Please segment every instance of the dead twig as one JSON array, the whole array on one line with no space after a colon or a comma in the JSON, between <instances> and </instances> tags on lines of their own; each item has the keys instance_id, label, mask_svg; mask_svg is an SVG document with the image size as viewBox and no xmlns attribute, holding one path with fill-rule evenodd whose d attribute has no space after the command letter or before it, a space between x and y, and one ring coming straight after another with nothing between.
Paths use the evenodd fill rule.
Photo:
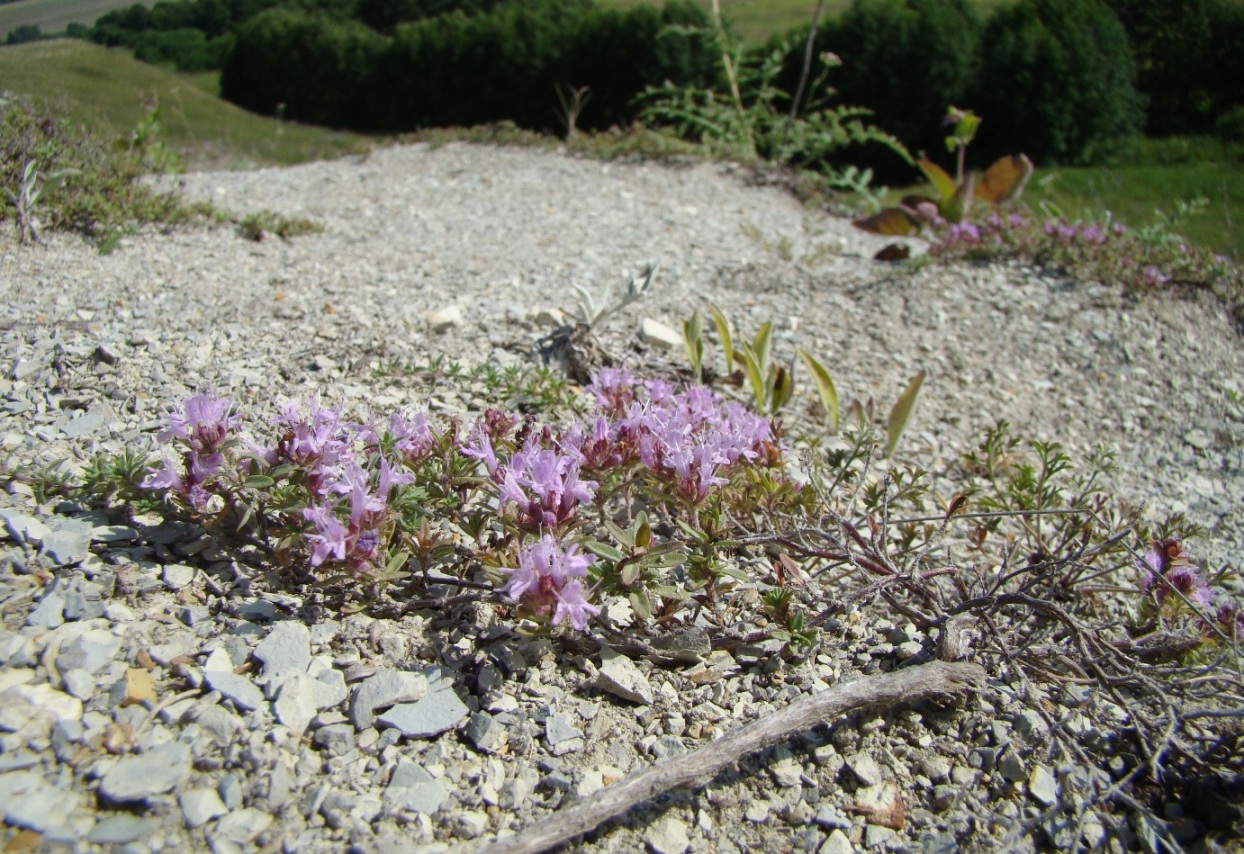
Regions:
<instances>
[{"instance_id":1,"label":"dead twig","mask_svg":"<svg viewBox=\"0 0 1244 854\"><path fill-rule=\"evenodd\" d=\"M483 854L531 854L547 850L598 827L602 823L672 789L689 787L704 783L725 768L745 756L784 741L853 710L864 707L878 708L983 689L987 672L976 663L939 661L882 675L862 678L800 699L782 711L760 719L675 761L652 766L603 791L593 798L519 831L514 837L496 841L478 850Z\"/></svg>"}]
</instances>

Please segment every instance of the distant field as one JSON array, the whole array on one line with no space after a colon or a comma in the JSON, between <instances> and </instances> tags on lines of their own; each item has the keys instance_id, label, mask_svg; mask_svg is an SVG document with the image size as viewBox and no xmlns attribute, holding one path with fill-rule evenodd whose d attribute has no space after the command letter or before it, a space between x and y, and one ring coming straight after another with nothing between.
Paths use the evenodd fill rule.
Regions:
<instances>
[{"instance_id":1,"label":"distant field","mask_svg":"<svg viewBox=\"0 0 1244 854\"><path fill-rule=\"evenodd\" d=\"M366 151L374 140L363 135L300 125L254 115L218 98L218 74L183 75L135 60L126 49L110 49L78 40L61 39L0 48L0 87L45 102L62 114L108 136L119 137L131 130L145 111L144 101L157 97L170 146L184 153L188 166L222 168L290 164Z\"/></svg>"},{"instance_id":2,"label":"distant field","mask_svg":"<svg viewBox=\"0 0 1244 854\"><path fill-rule=\"evenodd\" d=\"M129 7L140 0L19 0L15 2L0 5L0 42L12 30L24 25L36 25L45 34L62 33L70 23L91 25L101 16L112 10ZM156 0L142 0L143 5L152 6Z\"/></svg>"}]
</instances>

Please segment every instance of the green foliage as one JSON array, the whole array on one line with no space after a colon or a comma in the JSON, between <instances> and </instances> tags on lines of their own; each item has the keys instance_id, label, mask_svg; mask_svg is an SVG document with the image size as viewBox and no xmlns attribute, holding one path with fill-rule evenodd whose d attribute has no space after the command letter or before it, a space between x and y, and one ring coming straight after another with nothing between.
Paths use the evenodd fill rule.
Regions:
<instances>
[{"instance_id":1,"label":"green foliage","mask_svg":"<svg viewBox=\"0 0 1244 854\"><path fill-rule=\"evenodd\" d=\"M1104 155L1121 140L1138 134L1144 118L1143 99L1135 88L1136 68L1125 31L1112 11L1100 0L1023 0L999 11L986 26L981 54L981 70L975 100L977 109L989 120L980 133L979 143L988 155L999 156L1009 151L1023 150L1037 162L1081 163Z\"/></svg>"},{"instance_id":2,"label":"green foliage","mask_svg":"<svg viewBox=\"0 0 1244 854\"><path fill-rule=\"evenodd\" d=\"M27 24L15 28L9 31L6 37L4 44L8 46L27 43L41 40L45 37L38 26Z\"/></svg>"},{"instance_id":3,"label":"green foliage","mask_svg":"<svg viewBox=\"0 0 1244 854\"><path fill-rule=\"evenodd\" d=\"M810 89L807 111L791 119L787 109L791 96L776 85L790 47L780 45L762 54L737 52L733 63L738 70L739 102L717 90L675 85L669 81L644 93L638 102L644 106L638 117L647 124L668 129L681 138L708 145L718 156L747 160L761 159L778 164L818 170L833 178L838 172L843 151L868 144L879 146L906 160L911 159L900 141L864 120L871 112L863 108L827 105L835 90L825 85L825 77L837 61L822 56L822 74Z\"/></svg>"},{"instance_id":4,"label":"green foliage","mask_svg":"<svg viewBox=\"0 0 1244 854\"><path fill-rule=\"evenodd\" d=\"M41 229L77 231L103 245L136 222L178 223L206 213L205 208L188 206L175 196L158 194L137 180L147 170L151 139L144 145L109 146L18 100L0 101L0 183L8 202L0 211L0 219L13 219L26 238L37 238Z\"/></svg>"},{"instance_id":5,"label":"green foliage","mask_svg":"<svg viewBox=\"0 0 1244 854\"><path fill-rule=\"evenodd\" d=\"M870 107L875 125L899 138L911 151L935 151L941 147L937 125L949 104L967 102L977 79L979 44L982 23L974 5L966 0L857 0L846 13L817 36L817 51L833 51L843 60L834 82L844 102ZM789 81L799 65L800 42L785 60L787 71L783 81ZM882 162L875 165L887 170L882 180L889 180L899 164Z\"/></svg>"},{"instance_id":6,"label":"green foliage","mask_svg":"<svg viewBox=\"0 0 1244 854\"><path fill-rule=\"evenodd\" d=\"M238 224L239 233L244 237L255 242L260 242L269 234L273 234L286 241L294 236L323 232L323 227L313 221L299 217L290 218L268 211L245 215Z\"/></svg>"},{"instance_id":7,"label":"green foliage","mask_svg":"<svg viewBox=\"0 0 1244 854\"><path fill-rule=\"evenodd\" d=\"M1244 58L1239 47L1244 43L1244 5L1230 0L1182 0L1178 4L1162 0L1106 0L1124 26L1134 51L1138 69L1138 87L1149 99L1146 132L1156 135L1203 133L1212 132L1220 115L1244 105L1244 94L1239 83L1244 77Z\"/></svg>"},{"instance_id":8,"label":"green foliage","mask_svg":"<svg viewBox=\"0 0 1244 854\"><path fill-rule=\"evenodd\" d=\"M380 91L376 68L388 40L358 22L333 20L330 16L277 8L258 15L239 28L221 74L221 96L262 115L278 115L318 124L366 129L375 126Z\"/></svg>"}]
</instances>

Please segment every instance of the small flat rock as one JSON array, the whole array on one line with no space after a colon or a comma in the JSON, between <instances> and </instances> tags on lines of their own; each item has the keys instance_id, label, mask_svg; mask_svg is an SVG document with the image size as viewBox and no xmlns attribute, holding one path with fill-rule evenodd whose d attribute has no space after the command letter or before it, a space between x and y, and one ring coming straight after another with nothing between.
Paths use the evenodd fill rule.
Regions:
<instances>
[{"instance_id":1,"label":"small flat rock","mask_svg":"<svg viewBox=\"0 0 1244 854\"><path fill-rule=\"evenodd\" d=\"M273 823L273 817L257 809L248 807L233 811L219 821L211 835L215 838L223 838L242 846L249 845Z\"/></svg>"},{"instance_id":2,"label":"small flat rock","mask_svg":"<svg viewBox=\"0 0 1244 854\"><path fill-rule=\"evenodd\" d=\"M562 714L555 714L548 717L545 724L545 737L548 743L552 748L575 739L582 739L583 733L574 725L572 716Z\"/></svg>"},{"instance_id":3,"label":"small flat rock","mask_svg":"<svg viewBox=\"0 0 1244 854\"><path fill-rule=\"evenodd\" d=\"M868 824L899 830L905 825L905 808L901 793L897 785L891 782L870 786L862 787L856 791L854 801L849 808L853 811L863 814Z\"/></svg>"},{"instance_id":4,"label":"small flat rock","mask_svg":"<svg viewBox=\"0 0 1244 854\"><path fill-rule=\"evenodd\" d=\"M114 660L121 649L123 639L104 629L92 629L72 639L62 647L57 658L57 667L65 669L81 669L93 674L97 672Z\"/></svg>"},{"instance_id":5,"label":"small flat rock","mask_svg":"<svg viewBox=\"0 0 1244 854\"><path fill-rule=\"evenodd\" d=\"M285 620L275 624L269 634L253 651L254 657L263 663L263 676L268 679L280 678L287 675L305 673L311 662L310 641L310 632L305 624L291 620Z\"/></svg>"},{"instance_id":6,"label":"small flat rock","mask_svg":"<svg viewBox=\"0 0 1244 854\"><path fill-rule=\"evenodd\" d=\"M834 829L818 849L818 854L855 854L855 848L851 843L849 837L840 829Z\"/></svg>"},{"instance_id":7,"label":"small flat rock","mask_svg":"<svg viewBox=\"0 0 1244 854\"><path fill-rule=\"evenodd\" d=\"M659 321L649 318L645 318L641 321L640 330L640 337L642 341L652 347L664 350L673 350L683 346L683 338L681 334L671 327Z\"/></svg>"},{"instance_id":8,"label":"small flat rock","mask_svg":"<svg viewBox=\"0 0 1244 854\"><path fill-rule=\"evenodd\" d=\"M1053 773L1049 768L1043 765L1035 765L1029 775L1028 783L1030 796L1040 804L1046 807L1050 807L1057 803L1058 797L1058 785Z\"/></svg>"},{"instance_id":9,"label":"small flat rock","mask_svg":"<svg viewBox=\"0 0 1244 854\"><path fill-rule=\"evenodd\" d=\"M91 528L91 541L97 543L126 543L136 541L139 537L139 533L135 528L124 525L96 525Z\"/></svg>"},{"instance_id":10,"label":"small flat rock","mask_svg":"<svg viewBox=\"0 0 1244 854\"><path fill-rule=\"evenodd\" d=\"M33 770L22 770L0 774L0 813L7 824L45 834L68 823L81 806L80 797L77 793L56 787L44 779L41 773Z\"/></svg>"},{"instance_id":11,"label":"small flat rock","mask_svg":"<svg viewBox=\"0 0 1244 854\"><path fill-rule=\"evenodd\" d=\"M602 663L596 682L598 688L633 703L644 705L651 705L654 698L653 691L647 679L632 660L608 647L602 647L601 653Z\"/></svg>"},{"instance_id":12,"label":"small flat rock","mask_svg":"<svg viewBox=\"0 0 1244 854\"><path fill-rule=\"evenodd\" d=\"M481 751L494 754L502 751L508 743L506 728L491 716L483 712L472 713L465 731L466 737Z\"/></svg>"},{"instance_id":13,"label":"small flat rock","mask_svg":"<svg viewBox=\"0 0 1244 854\"><path fill-rule=\"evenodd\" d=\"M769 770L776 783L783 788L790 788L801 785L802 780L802 769L798 762L791 759L785 759L774 764Z\"/></svg>"},{"instance_id":14,"label":"small flat rock","mask_svg":"<svg viewBox=\"0 0 1244 854\"><path fill-rule=\"evenodd\" d=\"M1022 759L1015 750L1009 750L999 760L997 764L998 773L1005 779L1011 782L1020 782L1027 776L1027 769Z\"/></svg>"},{"instance_id":15,"label":"small flat rock","mask_svg":"<svg viewBox=\"0 0 1244 854\"><path fill-rule=\"evenodd\" d=\"M18 542L31 547L38 547L51 530L40 519L12 510L0 510L0 522L8 536Z\"/></svg>"},{"instance_id":16,"label":"small flat rock","mask_svg":"<svg viewBox=\"0 0 1244 854\"><path fill-rule=\"evenodd\" d=\"M191 771L192 755L189 745L175 742L162 745L144 753L122 758L100 779L99 796L105 802L126 803L140 801L172 790L184 783Z\"/></svg>"},{"instance_id":17,"label":"small flat rock","mask_svg":"<svg viewBox=\"0 0 1244 854\"><path fill-rule=\"evenodd\" d=\"M42 540L42 554L57 566L69 566L79 564L87 558L90 546L92 526L88 521L81 519L62 519Z\"/></svg>"},{"instance_id":18,"label":"small flat rock","mask_svg":"<svg viewBox=\"0 0 1244 854\"><path fill-rule=\"evenodd\" d=\"M93 827L86 837L87 841L100 845L124 845L150 835L157 825L156 821L138 816L122 813L105 816Z\"/></svg>"},{"instance_id":19,"label":"small flat rock","mask_svg":"<svg viewBox=\"0 0 1244 854\"><path fill-rule=\"evenodd\" d=\"M1206 431L1199 429L1193 429L1184 434L1183 439L1188 445L1198 450L1207 450L1211 447L1213 442L1212 438Z\"/></svg>"},{"instance_id":20,"label":"small flat rock","mask_svg":"<svg viewBox=\"0 0 1244 854\"><path fill-rule=\"evenodd\" d=\"M116 413L106 401L100 401L91 405L87 411L81 416L68 422L61 427L61 431L68 439L79 439L110 431L112 427L122 423Z\"/></svg>"},{"instance_id":21,"label":"small flat rock","mask_svg":"<svg viewBox=\"0 0 1244 854\"><path fill-rule=\"evenodd\" d=\"M66 591L62 583L57 578L45 590L39 604L26 618L26 624L33 627L56 628L65 623L64 610L66 602Z\"/></svg>"},{"instance_id":22,"label":"small flat rock","mask_svg":"<svg viewBox=\"0 0 1244 854\"><path fill-rule=\"evenodd\" d=\"M845 764L863 786L875 786L883 781L884 775L882 770L870 753L864 752L859 752L847 758Z\"/></svg>"},{"instance_id":23,"label":"small flat rock","mask_svg":"<svg viewBox=\"0 0 1244 854\"><path fill-rule=\"evenodd\" d=\"M225 814L227 809L214 788L195 788L183 791L179 797L179 801L187 827L196 828L215 818Z\"/></svg>"},{"instance_id":24,"label":"small flat rock","mask_svg":"<svg viewBox=\"0 0 1244 854\"><path fill-rule=\"evenodd\" d=\"M462 326L464 322L463 309L457 305L452 305L430 312L427 316L427 321L431 330L436 333L444 333L454 328Z\"/></svg>"},{"instance_id":25,"label":"small flat rock","mask_svg":"<svg viewBox=\"0 0 1244 854\"><path fill-rule=\"evenodd\" d=\"M213 690L220 691L223 696L232 701L237 708L247 711L251 711L260 707L264 701L263 693L249 678L226 671L204 670L204 682Z\"/></svg>"},{"instance_id":26,"label":"small flat rock","mask_svg":"<svg viewBox=\"0 0 1244 854\"><path fill-rule=\"evenodd\" d=\"M151 704L156 702L156 694L154 680L150 672L142 668L128 668L121 682L121 697L119 705L123 707L141 704Z\"/></svg>"},{"instance_id":27,"label":"small flat rock","mask_svg":"<svg viewBox=\"0 0 1244 854\"><path fill-rule=\"evenodd\" d=\"M322 683L305 673L299 673L290 676L283 681L278 695L272 705L274 714L279 722L296 734L302 734L316 714L317 685Z\"/></svg>"},{"instance_id":28,"label":"small flat rock","mask_svg":"<svg viewBox=\"0 0 1244 854\"><path fill-rule=\"evenodd\" d=\"M683 854L691 847L686 823L673 816L665 816L653 823L646 831L643 836L644 842L654 854Z\"/></svg>"},{"instance_id":29,"label":"small flat rock","mask_svg":"<svg viewBox=\"0 0 1244 854\"><path fill-rule=\"evenodd\" d=\"M56 690L46 683L13 686L0 695L0 729L19 730L29 720L36 718L53 722L68 720L76 721L81 720L83 713L83 704L81 700L66 693Z\"/></svg>"},{"instance_id":30,"label":"small flat rock","mask_svg":"<svg viewBox=\"0 0 1244 854\"><path fill-rule=\"evenodd\" d=\"M693 664L706 659L712 653L711 640L707 631L701 627L692 627L683 631L656 639L651 646L660 653L655 658L662 664Z\"/></svg>"},{"instance_id":31,"label":"small flat rock","mask_svg":"<svg viewBox=\"0 0 1244 854\"><path fill-rule=\"evenodd\" d=\"M445 788L421 767L412 762L400 760L384 793L384 801L389 808L395 811L408 810L430 815L436 812L447 795Z\"/></svg>"},{"instance_id":32,"label":"small flat rock","mask_svg":"<svg viewBox=\"0 0 1244 854\"><path fill-rule=\"evenodd\" d=\"M180 590L192 583L197 572L195 568L181 564L169 564L162 569L162 580L167 588L174 591Z\"/></svg>"},{"instance_id":33,"label":"small flat rock","mask_svg":"<svg viewBox=\"0 0 1244 854\"><path fill-rule=\"evenodd\" d=\"M429 738L454 728L469 714L469 710L450 687L433 691L417 702L398 704L375 720L379 726L396 728L407 738Z\"/></svg>"},{"instance_id":34,"label":"small flat rock","mask_svg":"<svg viewBox=\"0 0 1244 854\"><path fill-rule=\"evenodd\" d=\"M352 723L360 730L372 727L375 722L375 713L400 703L414 703L428 696L428 679L423 673L387 670L378 672L367 679L354 689L348 713Z\"/></svg>"}]
</instances>

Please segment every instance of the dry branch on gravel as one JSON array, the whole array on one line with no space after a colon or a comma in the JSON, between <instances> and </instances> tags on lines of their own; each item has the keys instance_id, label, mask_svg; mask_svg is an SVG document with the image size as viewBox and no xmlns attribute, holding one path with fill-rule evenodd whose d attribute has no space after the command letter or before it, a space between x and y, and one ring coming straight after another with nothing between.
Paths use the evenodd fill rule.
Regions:
<instances>
[{"instance_id":1,"label":"dry branch on gravel","mask_svg":"<svg viewBox=\"0 0 1244 854\"><path fill-rule=\"evenodd\" d=\"M745 756L784 741L846 713L861 708L887 708L900 704L982 690L987 671L973 663L935 662L882 675L862 678L803 698L783 710L748 725L675 761L652 766L601 792L598 796L524 829L511 838L499 840L480 849L481 854L531 854L544 851L584 833L642 803L671 790L703 784L718 772Z\"/></svg>"}]
</instances>

